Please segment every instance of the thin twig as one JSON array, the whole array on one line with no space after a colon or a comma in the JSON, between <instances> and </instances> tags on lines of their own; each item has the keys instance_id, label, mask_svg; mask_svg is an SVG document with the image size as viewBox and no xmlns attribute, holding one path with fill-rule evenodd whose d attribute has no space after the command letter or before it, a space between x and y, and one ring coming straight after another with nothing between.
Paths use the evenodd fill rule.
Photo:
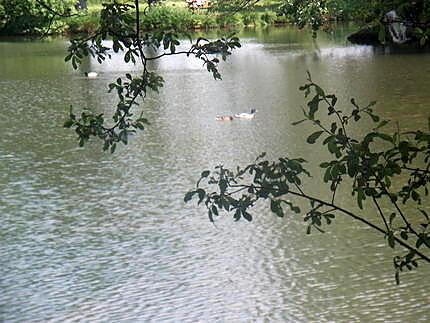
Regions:
<instances>
[{"instance_id":1,"label":"thin twig","mask_svg":"<svg viewBox=\"0 0 430 323\"><path fill-rule=\"evenodd\" d=\"M379 205L375 197L373 195L372 197L373 201L375 204L384 223L387 230L387 232L391 231L384 215L382 210Z\"/></svg>"}]
</instances>

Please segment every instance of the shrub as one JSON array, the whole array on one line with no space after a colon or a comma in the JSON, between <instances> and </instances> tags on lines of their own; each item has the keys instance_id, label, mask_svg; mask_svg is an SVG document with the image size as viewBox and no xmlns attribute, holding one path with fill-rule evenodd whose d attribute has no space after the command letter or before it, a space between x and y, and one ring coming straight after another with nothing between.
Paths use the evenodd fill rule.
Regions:
<instances>
[{"instance_id":1,"label":"shrub","mask_svg":"<svg viewBox=\"0 0 430 323\"><path fill-rule=\"evenodd\" d=\"M99 26L99 12L95 11L94 12L90 12L85 15L70 18L66 20L67 27L66 31L71 34L85 33L89 33L97 30Z\"/></svg>"},{"instance_id":2,"label":"shrub","mask_svg":"<svg viewBox=\"0 0 430 323\"><path fill-rule=\"evenodd\" d=\"M261 14L260 19L263 23L264 24L269 25L274 24L277 18L277 16L275 12L271 11L265 11L265 12Z\"/></svg>"},{"instance_id":3,"label":"shrub","mask_svg":"<svg viewBox=\"0 0 430 323\"><path fill-rule=\"evenodd\" d=\"M222 14L218 16L217 16L216 20L218 25L222 27L233 26L238 26L243 24L242 21L240 14L236 14L232 15L230 14L224 15L226 14Z\"/></svg>"},{"instance_id":4,"label":"shrub","mask_svg":"<svg viewBox=\"0 0 430 323\"><path fill-rule=\"evenodd\" d=\"M216 16L213 14L209 14L209 13L207 14L202 14L198 16L199 21L202 26L203 27L207 29L212 28L214 28L218 26Z\"/></svg>"},{"instance_id":5,"label":"shrub","mask_svg":"<svg viewBox=\"0 0 430 323\"><path fill-rule=\"evenodd\" d=\"M193 15L191 11L187 9L183 8L174 8L159 6L151 8L146 15L142 16L141 24L143 28L147 30L156 29L167 29L171 28L177 30L184 30L191 29L194 25L198 23L198 19L196 15Z\"/></svg>"},{"instance_id":6,"label":"shrub","mask_svg":"<svg viewBox=\"0 0 430 323\"><path fill-rule=\"evenodd\" d=\"M258 15L257 13L252 11L247 11L249 12L243 12L242 15L242 20L244 25L247 26L252 25L256 25L258 20Z\"/></svg>"},{"instance_id":7,"label":"shrub","mask_svg":"<svg viewBox=\"0 0 430 323\"><path fill-rule=\"evenodd\" d=\"M34 33L39 32L51 24L51 18L52 14L45 8L41 6L33 0L0 0L0 34L15 34ZM58 12L64 13L69 11L73 8L74 0L47 0L46 5Z\"/></svg>"}]
</instances>

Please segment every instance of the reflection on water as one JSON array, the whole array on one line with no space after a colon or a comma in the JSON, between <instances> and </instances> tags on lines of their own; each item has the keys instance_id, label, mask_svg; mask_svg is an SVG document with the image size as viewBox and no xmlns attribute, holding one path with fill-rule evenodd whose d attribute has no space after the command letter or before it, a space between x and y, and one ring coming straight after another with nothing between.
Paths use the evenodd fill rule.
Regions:
<instances>
[{"instance_id":1,"label":"reflection on water","mask_svg":"<svg viewBox=\"0 0 430 323\"><path fill-rule=\"evenodd\" d=\"M215 82L198 61L170 58L153 65L167 80L160 96L152 96L145 107L145 115L152 125L114 155L104 154L96 143L78 149L74 134L61 127L68 106L89 107L105 113L111 112L115 97L106 93L106 86L114 77L136 68L123 64L117 56L111 65L101 66L89 60L78 73L63 63L65 41L0 43L0 101L2 105L0 157L0 321L13 322L42 321L249 321L266 319L272 321L363 321L424 322L430 319L428 267L404 276L400 288L394 285L390 250L386 249L384 239L368 229L341 217L329 228L327 234L307 236L300 218L277 219L262 205L256 207L254 223L235 223L229 218L220 219L215 227L209 223L203 210L182 202L183 195L193 184L200 171L220 163L230 166L251 161L263 150L273 157L285 154L313 159L315 147L302 144L308 129L290 124L301 117L302 94L296 89L304 82L307 69L322 86L336 92L345 103L353 96L364 102L379 100L378 110L387 118L400 120L405 129L425 126L429 108L430 57L426 55L382 55L370 47L348 45L339 34L321 36L316 48L306 33L284 28L243 32L244 46L222 67L223 81ZM253 121L214 122L214 115L247 111L252 107L259 109ZM100 71L100 79L88 80L80 73L87 70ZM326 189L313 182L312 189L319 193ZM340 198L346 206L350 203L346 195Z\"/></svg>"}]
</instances>

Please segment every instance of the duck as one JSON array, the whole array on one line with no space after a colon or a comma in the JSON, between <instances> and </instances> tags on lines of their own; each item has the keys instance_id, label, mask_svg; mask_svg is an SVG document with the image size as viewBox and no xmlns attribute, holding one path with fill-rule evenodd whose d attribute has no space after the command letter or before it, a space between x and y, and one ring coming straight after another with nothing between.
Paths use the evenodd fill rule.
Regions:
<instances>
[{"instance_id":1,"label":"duck","mask_svg":"<svg viewBox=\"0 0 430 323\"><path fill-rule=\"evenodd\" d=\"M255 117L255 113L258 111L255 109L251 109L250 113L239 113L234 115L235 118L246 119L253 119Z\"/></svg>"},{"instance_id":2,"label":"duck","mask_svg":"<svg viewBox=\"0 0 430 323\"><path fill-rule=\"evenodd\" d=\"M87 78L92 79L97 78L98 74L97 72L86 72L84 73Z\"/></svg>"},{"instance_id":3,"label":"duck","mask_svg":"<svg viewBox=\"0 0 430 323\"><path fill-rule=\"evenodd\" d=\"M217 121L232 121L234 119L233 116L227 115L224 115L220 116L216 116L215 119Z\"/></svg>"}]
</instances>

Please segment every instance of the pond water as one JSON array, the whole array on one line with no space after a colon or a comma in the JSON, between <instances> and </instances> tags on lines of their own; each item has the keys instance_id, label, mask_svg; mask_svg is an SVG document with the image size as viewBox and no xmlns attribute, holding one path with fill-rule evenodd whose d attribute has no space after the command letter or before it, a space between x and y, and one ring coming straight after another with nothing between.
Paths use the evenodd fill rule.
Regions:
<instances>
[{"instance_id":1,"label":"pond water","mask_svg":"<svg viewBox=\"0 0 430 323\"><path fill-rule=\"evenodd\" d=\"M215 81L200 63L183 57L169 58L152 65L166 80L160 95L150 95L143 114L151 123L144 132L132 138L128 146L119 148L115 154L103 153L97 141L79 149L73 131L61 128L69 106L86 107L109 114L113 109L115 97L107 93L107 84L116 77L137 69L115 57L108 66L87 60L78 72L64 62L66 39L43 41L3 40L0 45L0 209L0 322L78 321L117 322L213 322L284 321L296 322L323 321L348 322L428 322L430 318L430 266L402 276L402 285L395 286L391 252L382 236L351 220L338 216L326 233L306 235L306 227L300 217L292 214L280 220L270 213L266 205L256 206L253 222L235 221L229 216L219 217L216 226L209 223L204 209L183 202L184 193L193 186L201 171L221 163L230 166L252 162L263 150L272 158L283 155L303 156L317 164L326 153L303 142L312 130L307 126L291 126L292 122L301 118L301 107L306 103L297 88L305 82L307 69L326 90L335 92L343 104L354 96L361 103L378 100L377 109L383 117L399 121L403 130L425 127L430 110L430 54L389 53L366 46L353 46L344 40L349 29L344 27L331 34L321 34L315 45L307 32L284 28L243 31L240 35L244 46L221 67L223 81ZM252 107L259 110L253 121L215 122L215 115L248 111ZM308 190L325 195L327 188L313 178ZM89 70L99 71L100 78L88 80L82 74ZM348 192L340 197L341 205L353 207ZM357 134L372 125L365 120Z\"/></svg>"}]
</instances>

